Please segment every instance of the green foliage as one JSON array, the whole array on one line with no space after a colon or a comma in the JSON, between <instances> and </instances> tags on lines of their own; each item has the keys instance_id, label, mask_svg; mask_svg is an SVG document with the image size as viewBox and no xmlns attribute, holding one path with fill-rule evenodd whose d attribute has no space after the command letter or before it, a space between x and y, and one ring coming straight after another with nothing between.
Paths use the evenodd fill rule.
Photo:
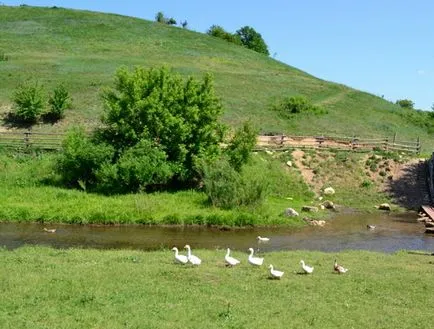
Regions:
<instances>
[{"instance_id":1,"label":"green foliage","mask_svg":"<svg viewBox=\"0 0 434 329\"><path fill-rule=\"evenodd\" d=\"M372 181L368 180L364 180L361 184L361 187L364 188L369 188L373 185Z\"/></svg>"},{"instance_id":2,"label":"green foliage","mask_svg":"<svg viewBox=\"0 0 434 329\"><path fill-rule=\"evenodd\" d=\"M258 206L262 204L268 192L268 187L266 182L258 175L239 173L234 169L226 159L222 158L204 166L204 179L203 179L205 191L212 205L218 207L225 209L230 209L241 206Z\"/></svg>"},{"instance_id":3,"label":"green foliage","mask_svg":"<svg viewBox=\"0 0 434 329\"><path fill-rule=\"evenodd\" d=\"M240 37L236 34L232 34L224 30L222 26L216 25L212 25L208 30L206 33L211 36L219 38L238 45L242 45Z\"/></svg>"},{"instance_id":4,"label":"green foliage","mask_svg":"<svg viewBox=\"0 0 434 329\"><path fill-rule=\"evenodd\" d=\"M256 144L258 130L254 128L250 122L245 122L241 128L236 131L225 152L228 156L229 162L233 167L236 171L240 172L243 165L247 163L251 156L252 151Z\"/></svg>"},{"instance_id":5,"label":"green foliage","mask_svg":"<svg viewBox=\"0 0 434 329\"><path fill-rule=\"evenodd\" d=\"M396 104L403 108L410 109L414 109L414 102L412 100L408 99L401 99L403 100L398 100L397 99Z\"/></svg>"},{"instance_id":6,"label":"green foliage","mask_svg":"<svg viewBox=\"0 0 434 329\"><path fill-rule=\"evenodd\" d=\"M104 126L98 133L101 140L113 145L117 153L121 154L123 150L136 145L140 140L145 139L155 142L167 155L167 159L174 171L176 180L185 183L194 181L199 175L199 165L203 159L208 159L218 156L225 128L218 120L222 112L222 107L219 99L215 96L212 77L206 74L201 83L190 77L184 82L180 75L173 73L164 67L146 70L138 66L132 73L125 68L119 69L116 74L115 88L105 91L103 98L105 105L105 113L102 119Z\"/></svg>"},{"instance_id":7,"label":"green foliage","mask_svg":"<svg viewBox=\"0 0 434 329\"><path fill-rule=\"evenodd\" d=\"M114 151L112 146L103 143L97 144L92 141L86 134L83 129L76 128L68 132L67 136L63 142L63 150L58 159L56 167L57 172L61 175L64 182L66 184L73 187L91 187L95 186L97 181L96 174L101 166L110 162L113 156Z\"/></svg>"},{"instance_id":8,"label":"green foliage","mask_svg":"<svg viewBox=\"0 0 434 329\"><path fill-rule=\"evenodd\" d=\"M177 23L175 19L173 18L169 18L165 17L163 12L158 12L155 17L156 22L157 22L169 25L176 25Z\"/></svg>"},{"instance_id":9,"label":"green foliage","mask_svg":"<svg viewBox=\"0 0 434 329\"><path fill-rule=\"evenodd\" d=\"M69 93L66 89L62 83L54 89L52 94L49 96L48 103L50 107L49 111L43 115L51 120L56 121L62 119L64 115L65 110L71 106L71 101Z\"/></svg>"},{"instance_id":10,"label":"green foliage","mask_svg":"<svg viewBox=\"0 0 434 329\"><path fill-rule=\"evenodd\" d=\"M269 54L268 47L262 37L261 34L256 31L251 27L247 26L245 26L236 31L236 35L238 35L241 41L242 45L249 49L256 51L256 52L264 54L268 56Z\"/></svg>"},{"instance_id":11,"label":"green foliage","mask_svg":"<svg viewBox=\"0 0 434 329\"><path fill-rule=\"evenodd\" d=\"M103 164L96 174L99 185L99 190L106 193L136 192L147 189L145 187L166 184L173 175L170 165L167 161L165 152L161 150L158 146L154 146L149 140L142 140L134 146L126 150L115 164L107 163Z\"/></svg>"},{"instance_id":12,"label":"green foliage","mask_svg":"<svg viewBox=\"0 0 434 329\"><path fill-rule=\"evenodd\" d=\"M305 96L290 96L292 97L287 97L282 100L271 106L272 110L277 111L285 115L293 115L305 113L311 113L319 115L322 114L327 114L327 112L320 107L312 104Z\"/></svg>"},{"instance_id":13,"label":"green foliage","mask_svg":"<svg viewBox=\"0 0 434 329\"><path fill-rule=\"evenodd\" d=\"M36 81L26 81L26 82L18 86L13 95L13 101L15 105L15 113L14 111L15 119L18 121L31 124L36 123L44 109L45 103L45 95L43 87Z\"/></svg>"},{"instance_id":14,"label":"green foliage","mask_svg":"<svg viewBox=\"0 0 434 329\"><path fill-rule=\"evenodd\" d=\"M0 52L0 62L3 61L7 61L9 60L9 56L4 53L5 52Z\"/></svg>"}]
</instances>

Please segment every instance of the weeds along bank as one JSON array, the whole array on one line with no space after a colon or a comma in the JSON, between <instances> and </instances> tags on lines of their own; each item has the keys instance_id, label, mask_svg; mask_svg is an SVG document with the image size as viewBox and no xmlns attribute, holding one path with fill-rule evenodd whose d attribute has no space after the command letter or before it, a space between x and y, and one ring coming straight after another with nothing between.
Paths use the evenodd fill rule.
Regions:
<instances>
[{"instance_id":1,"label":"weeds along bank","mask_svg":"<svg viewBox=\"0 0 434 329\"><path fill-rule=\"evenodd\" d=\"M434 304L434 296L430 291L429 283L434 273L431 256L415 255L404 252L385 254L360 251L348 251L335 254L318 252L296 251L266 253L263 266L256 268L247 263L247 250L232 251L233 256L241 260L241 264L233 268L223 266L226 250L193 250L204 262L198 267L175 264L172 250L146 252L129 250L55 249L43 247L24 247L12 251L0 249L2 264L0 269L2 297L0 319L3 328L56 328L60 327L89 328L99 327L104 328L134 327L153 328L347 328L425 328L433 316L428 306ZM286 272L281 280L269 280L268 264ZM316 269L311 275L299 275L301 258ZM334 258L350 270L341 275L333 273Z\"/></svg>"},{"instance_id":2,"label":"weeds along bank","mask_svg":"<svg viewBox=\"0 0 434 329\"><path fill-rule=\"evenodd\" d=\"M316 213L307 213L300 211L304 205L317 206L321 203L318 199L324 187L332 186L336 191L336 195L326 197L338 206L363 211L375 211L374 206L381 203L394 201L384 192L384 184L390 181L390 177L399 164L405 163L408 159L376 154L337 152L292 151L277 153L258 152L254 154L245 169L246 177L264 182L266 189L263 200L258 206L238 206L229 209L213 206L205 192L201 189L180 191L106 195L91 192L81 189L68 189L60 184L54 168L58 154L41 152L19 153L3 150L0 153L0 218L5 221L27 221L112 224L117 223L225 225L232 226L259 225L304 225L303 217L323 218L330 216L334 213L324 209ZM290 207L300 213L299 217L284 217L285 209ZM288 167L288 160L293 165Z\"/></svg>"}]
</instances>

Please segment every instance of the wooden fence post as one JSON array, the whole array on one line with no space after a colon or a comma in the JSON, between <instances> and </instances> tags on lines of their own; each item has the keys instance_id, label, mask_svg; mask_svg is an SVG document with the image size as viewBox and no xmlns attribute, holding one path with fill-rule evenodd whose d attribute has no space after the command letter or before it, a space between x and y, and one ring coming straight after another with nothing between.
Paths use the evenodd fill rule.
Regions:
<instances>
[{"instance_id":1,"label":"wooden fence post","mask_svg":"<svg viewBox=\"0 0 434 329\"><path fill-rule=\"evenodd\" d=\"M29 128L25 133L24 131L24 143L26 148L29 148L30 146L30 138L31 132Z\"/></svg>"},{"instance_id":2,"label":"wooden fence post","mask_svg":"<svg viewBox=\"0 0 434 329\"><path fill-rule=\"evenodd\" d=\"M388 151L388 143L389 145L388 141L388 137L385 137L384 144L384 150L387 151Z\"/></svg>"}]
</instances>

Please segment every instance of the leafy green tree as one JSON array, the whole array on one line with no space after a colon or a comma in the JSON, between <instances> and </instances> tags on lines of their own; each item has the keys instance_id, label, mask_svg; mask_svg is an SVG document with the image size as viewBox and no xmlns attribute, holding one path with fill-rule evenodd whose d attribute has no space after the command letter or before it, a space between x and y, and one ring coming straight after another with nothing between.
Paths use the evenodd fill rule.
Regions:
<instances>
[{"instance_id":1,"label":"leafy green tree","mask_svg":"<svg viewBox=\"0 0 434 329\"><path fill-rule=\"evenodd\" d=\"M170 19L169 17L166 21L166 24L171 25L176 25L177 23L177 22L172 16Z\"/></svg>"},{"instance_id":2,"label":"leafy green tree","mask_svg":"<svg viewBox=\"0 0 434 329\"><path fill-rule=\"evenodd\" d=\"M206 33L211 36L219 38L238 45L241 45L241 40L239 36L235 34L232 34L224 30L222 26L216 25L212 25L208 30Z\"/></svg>"},{"instance_id":3,"label":"leafy green tree","mask_svg":"<svg viewBox=\"0 0 434 329\"><path fill-rule=\"evenodd\" d=\"M31 124L36 123L44 109L46 100L45 93L43 87L36 81L27 81L22 84L18 86L13 95L13 101L15 105L14 110L15 119L21 122Z\"/></svg>"},{"instance_id":4,"label":"leafy green tree","mask_svg":"<svg viewBox=\"0 0 434 329\"><path fill-rule=\"evenodd\" d=\"M177 23L175 19L173 18L169 18L165 17L163 11L162 13L161 11L157 13L155 17L156 22L157 22L169 25L176 25Z\"/></svg>"},{"instance_id":5,"label":"leafy green tree","mask_svg":"<svg viewBox=\"0 0 434 329\"><path fill-rule=\"evenodd\" d=\"M166 23L166 19L163 13L163 11L162 13L161 11L157 13L155 17L156 22L162 23Z\"/></svg>"},{"instance_id":6,"label":"leafy green tree","mask_svg":"<svg viewBox=\"0 0 434 329\"><path fill-rule=\"evenodd\" d=\"M216 158L220 153L219 145L223 139L224 127L218 120L223 111L220 101L215 95L212 77L206 74L201 82L189 77L184 81L181 76L164 67L158 69L154 68L148 70L138 67L132 72L125 68L120 68L116 74L115 88L106 90L103 95L105 111L102 121L105 126L98 131L99 139L113 146L116 151L115 158L119 158L125 150L134 146L142 140L150 140L165 153L173 171L175 180L184 184L194 182L199 177L200 165L204 159Z\"/></svg>"},{"instance_id":7,"label":"leafy green tree","mask_svg":"<svg viewBox=\"0 0 434 329\"><path fill-rule=\"evenodd\" d=\"M173 175L172 169L170 165L167 161L165 152L148 140L141 140L134 146L126 150L115 164L107 163L103 164L96 174L99 182L99 191L114 193L135 192L144 190L149 186L157 186L166 184Z\"/></svg>"},{"instance_id":8,"label":"leafy green tree","mask_svg":"<svg viewBox=\"0 0 434 329\"><path fill-rule=\"evenodd\" d=\"M398 100L397 99L396 104L403 108L410 109L414 109L414 102L412 100L408 99L401 99L403 100Z\"/></svg>"},{"instance_id":9,"label":"leafy green tree","mask_svg":"<svg viewBox=\"0 0 434 329\"><path fill-rule=\"evenodd\" d=\"M71 106L71 99L69 93L66 89L62 83L54 89L52 94L49 96L48 103L50 107L49 112L45 113L45 117L51 120L57 121L63 118L65 110Z\"/></svg>"},{"instance_id":10,"label":"leafy green tree","mask_svg":"<svg viewBox=\"0 0 434 329\"><path fill-rule=\"evenodd\" d=\"M56 166L56 170L62 177L63 182L67 185L73 187L77 187L81 186L84 190L88 186L95 186L97 182L96 174L101 166L112 161L114 151L113 147L104 143L95 143L82 128L75 128L69 131L63 143L62 151L59 156Z\"/></svg>"},{"instance_id":11,"label":"leafy green tree","mask_svg":"<svg viewBox=\"0 0 434 329\"><path fill-rule=\"evenodd\" d=\"M243 45L249 49L253 50L259 53L263 53L264 54L269 55L269 52L268 47L262 37L260 33L256 32L253 28L248 26L245 26L236 31L236 33L240 38L242 45Z\"/></svg>"},{"instance_id":12,"label":"leafy green tree","mask_svg":"<svg viewBox=\"0 0 434 329\"><path fill-rule=\"evenodd\" d=\"M254 128L250 122L245 122L242 127L235 132L234 136L225 151L229 158L229 162L236 171L240 172L243 165L247 163L251 156L253 148L256 146L257 133L259 132Z\"/></svg>"}]
</instances>

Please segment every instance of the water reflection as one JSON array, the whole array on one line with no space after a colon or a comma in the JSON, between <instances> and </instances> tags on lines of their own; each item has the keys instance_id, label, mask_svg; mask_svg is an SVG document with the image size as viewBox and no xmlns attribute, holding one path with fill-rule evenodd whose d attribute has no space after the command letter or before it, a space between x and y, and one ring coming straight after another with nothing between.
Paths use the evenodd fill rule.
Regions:
<instances>
[{"instance_id":1,"label":"water reflection","mask_svg":"<svg viewBox=\"0 0 434 329\"><path fill-rule=\"evenodd\" d=\"M10 250L26 244L48 245L58 248L78 247L82 248L121 249L133 249L152 250L177 246L181 249L187 242L194 248L205 248L210 249L230 247L235 250L246 250L250 247L258 248L262 251L303 249L308 250L335 251L351 249L360 249L385 252L392 252L403 249L411 250L434 251L434 235L424 234L424 226L416 221L416 215L410 214L397 216L380 214L376 215L354 214L350 215L342 215L328 222L325 227L305 227L296 229L282 228L247 228L224 231L217 228L212 228L193 226L183 227L130 225L118 226L72 225L46 225L34 223L0 223L0 246L4 246ZM259 244L255 238L259 235L271 238L269 242ZM44 227L56 228L56 233L43 232ZM377 227L373 230L367 230L367 224L372 224Z\"/></svg>"}]
</instances>

